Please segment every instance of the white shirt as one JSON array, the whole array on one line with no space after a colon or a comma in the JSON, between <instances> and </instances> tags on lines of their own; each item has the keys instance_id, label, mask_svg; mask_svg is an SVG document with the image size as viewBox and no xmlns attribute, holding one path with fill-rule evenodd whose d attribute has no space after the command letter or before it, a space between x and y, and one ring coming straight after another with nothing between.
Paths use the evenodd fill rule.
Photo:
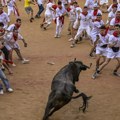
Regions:
<instances>
[{"instance_id":1,"label":"white shirt","mask_svg":"<svg viewBox=\"0 0 120 120\"><path fill-rule=\"evenodd\" d=\"M4 26L5 29L8 25L8 22L10 22L10 20L7 14L8 13L2 12L4 13L0 14L0 22L3 22Z\"/></svg>"},{"instance_id":2,"label":"white shirt","mask_svg":"<svg viewBox=\"0 0 120 120\"><path fill-rule=\"evenodd\" d=\"M8 7L14 7L15 0L10 0L10 2L8 2L8 5L7 3Z\"/></svg>"},{"instance_id":3,"label":"white shirt","mask_svg":"<svg viewBox=\"0 0 120 120\"><path fill-rule=\"evenodd\" d=\"M51 11L53 4L54 3L49 2L48 4L47 2L45 14L52 14L52 9ZM51 8L51 9L50 10L50 8Z\"/></svg>"},{"instance_id":4,"label":"white shirt","mask_svg":"<svg viewBox=\"0 0 120 120\"><path fill-rule=\"evenodd\" d=\"M74 10L76 10L72 5L70 8L71 10L69 12L69 20L71 21L75 21L76 19L76 11Z\"/></svg>"},{"instance_id":5,"label":"white shirt","mask_svg":"<svg viewBox=\"0 0 120 120\"><path fill-rule=\"evenodd\" d=\"M97 16L98 15L94 16L94 10L91 11L92 19L93 20L95 20ZM102 15L101 9L100 11L98 8L97 14L101 14Z\"/></svg>"},{"instance_id":6,"label":"white shirt","mask_svg":"<svg viewBox=\"0 0 120 120\"><path fill-rule=\"evenodd\" d=\"M62 8L62 9L57 8L56 11L56 17L60 17L65 13L67 13L66 9L63 7Z\"/></svg>"},{"instance_id":7,"label":"white shirt","mask_svg":"<svg viewBox=\"0 0 120 120\"><path fill-rule=\"evenodd\" d=\"M109 36L111 35L107 34L104 36L103 36L100 34L98 34L99 38L98 42L97 47L100 47L106 44L108 44Z\"/></svg>"},{"instance_id":8,"label":"white shirt","mask_svg":"<svg viewBox=\"0 0 120 120\"><path fill-rule=\"evenodd\" d=\"M43 4L44 0L37 0L38 5L39 5Z\"/></svg>"},{"instance_id":9,"label":"white shirt","mask_svg":"<svg viewBox=\"0 0 120 120\"><path fill-rule=\"evenodd\" d=\"M12 32L8 34L7 34L5 38L6 42L6 44L10 46L12 48L14 48L14 44L18 43L17 42L17 40L22 40L23 38L18 32L18 37L16 41L15 41L13 37L13 33Z\"/></svg>"},{"instance_id":10,"label":"white shirt","mask_svg":"<svg viewBox=\"0 0 120 120\"><path fill-rule=\"evenodd\" d=\"M93 9L94 5L94 0L86 0L85 5L86 6L90 9Z\"/></svg>"},{"instance_id":11,"label":"white shirt","mask_svg":"<svg viewBox=\"0 0 120 120\"><path fill-rule=\"evenodd\" d=\"M7 30L12 32L15 27L15 24L11 24L7 29ZM17 30L20 31L20 28Z\"/></svg>"},{"instance_id":12,"label":"white shirt","mask_svg":"<svg viewBox=\"0 0 120 120\"><path fill-rule=\"evenodd\" d=\"M81 14L82 10L79 6L75 8L76 16L77 19L78 17L80 12Z\"/></svg>"},{"instance_id":13,"label":"white shirt","mask_svg":"<svg viewBox=\"0 0 120 120\"><path fill-rule=\"evenodd\" d=\"M110 23L111 26L113 26L117 24L120 24L120 22L116 22L115 19L117 18L113 18Z\"/></svg>"},{"instance_id":14,"label":"white shirt","mask_svg":"<svg viewBox=\"0 0 120 120\"><path fill-rule=\"evenodd\" d=\"M112 11L112 5L114 4L111 4L107 11L109 12ZM120 10L120 4L118 3L117 7L117 11Z\"/></svg>"},{"instance_id":15,"label":"white shirt","mask_svg":"<svg viewBox=\"0 0 120 120\"><path fill-rule=\"evenodd\" d=\"M109 18L107 21L107 23L111 21L114 17L115 18L116 13L112 13L114 12L112 11L108 14L108 18ZM111 20L109 20L109 19L110 19Z\"/></svg>"},{"instance_id":16,"label":"white shirt","mask_svg":"<svg viewBox=\"0 0 120 120\"><path fill-rule=\"evenodd\" d=\"M79 16L80 20L80 26L85 27L90 26L91 16L92 15L88 14L86 16L81 13L80 14Z\"/></svg>"},{"instance_id":17,"label":"white shirt","mask_svg":"<svg viewBox=\"0 0 120 120\"><path fill-rule=\"evenodd\" d=\"M113 46L115 47L120 47L120 37L115 37L114 35L110 35L109 40L109 44L110 44L116 43L117 44Z\"/></svg>"},{"instance_id":18,"label":"white shirt","mask_svg":"<svg viewBox=\"0 0 120 120\"><path fill-rule=\"evenodd\" d=\"M104 23L101 19L100 23L99 21L94 21L93 23L93 27L91 33L93 35L98 35L99 33L99 29Z\"/></svg>"}]
</instances>

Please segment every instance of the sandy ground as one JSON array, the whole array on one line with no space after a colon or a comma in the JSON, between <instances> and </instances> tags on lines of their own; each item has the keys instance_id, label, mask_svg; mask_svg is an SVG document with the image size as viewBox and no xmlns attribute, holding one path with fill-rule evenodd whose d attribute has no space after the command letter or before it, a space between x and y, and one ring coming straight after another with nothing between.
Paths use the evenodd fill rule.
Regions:
<instances>
[{"instance_id":1,"label":"sandy ground","mask_svg":"<svg viewBox=\"0 0 120 120\"><path fill-rule=\"evenodd\" d=\"M74 48L70 48L70 44L67 40L71 37L67 35L67 31L68 21L66 17L65 25L60 39L54 39L55 28L55 24L52 24L47 31L41 30L39 26L43 18L43 13L40 19L36 19L33 23L28 22L28 17L25 12L23 6L23 1L19 2L18 0L17 4L21 13L22 23L21 32L24 37L28 43L28 47L24 48L22 43L20 42L22 54L26 58L30 59L30 64L23 65L17 58L16 54L14 55L14 59L17 66L12 68L15 74L11 76L6 72L7 76L10 80L11 85L14 89L14 93L10 94L6 93L0 96L0 120L41 120L43 116L48 96L50 89L51 82L53 77L60 68L67 64L76 57L78 61L79 60L88 65L92 62L93 64L92 68L80 74L80 81L76 84L79 90L84 92L88 95L93 95L93 97L89 103L89 107L86 114L84 114L78 110L79 107L82 103L82 99L78 99L74 101L72 101L67 105L54 114L49 120L120 120L120 106L119 102L120 98L120 78L113 76L112 72L116 64L115 60L110 63L103 71L99 78L95 80L91 79L91 76L94 71L95 67L95 59L90 58L88 57L89 51L91 47L89 43L89 40L85 40ZM49 61L54 62L56 65L50 65L46 63ZM37 6L33 6L35 13L37 12ZM81 0L81 6L83 6L85 0ZM15 20L15 18L12 14L12 24ZM104 21L108 14L103 15Z\"/></svg>"}]
</instances>

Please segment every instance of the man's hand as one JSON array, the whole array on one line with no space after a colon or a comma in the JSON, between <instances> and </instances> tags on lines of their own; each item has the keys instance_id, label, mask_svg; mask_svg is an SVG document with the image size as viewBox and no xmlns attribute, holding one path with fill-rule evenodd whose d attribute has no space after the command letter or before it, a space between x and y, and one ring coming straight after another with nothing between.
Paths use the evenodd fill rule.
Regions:
<instances>
[{"instance_id":1,"label":"man's hand","mask_svg":"<svg viewBox=\"0 0 120 120\"><path fill-rule=\"evenodd\" d=\"M24 46L25 47L27 47L27 43L25 41Z\"/></svg>"}]
</instances>

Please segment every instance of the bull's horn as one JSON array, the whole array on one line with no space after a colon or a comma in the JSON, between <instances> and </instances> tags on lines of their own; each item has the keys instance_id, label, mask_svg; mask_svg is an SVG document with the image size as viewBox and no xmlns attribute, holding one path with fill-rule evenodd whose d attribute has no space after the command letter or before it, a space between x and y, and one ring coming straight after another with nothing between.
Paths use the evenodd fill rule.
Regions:
<instances>
[{"instance_id":1,"label":"bull's horn","mask_svg":"<svg viewBox=\"0 0 120 120\"><path fill-rule=\"evenodd\" d=\"M76 58L74 58L74 63L76 60Z\"/></svg>"},{"instance_id":2,"label":"bull's horn","mask_svg":"<svg viewBox=\"0 0 120 120\"><path fill-rule=\"evenodd\" d=\"M92 63L90 63L90 66L85 66L89 69L90 69L92 65Z\"/></svg>"}]
</instances>

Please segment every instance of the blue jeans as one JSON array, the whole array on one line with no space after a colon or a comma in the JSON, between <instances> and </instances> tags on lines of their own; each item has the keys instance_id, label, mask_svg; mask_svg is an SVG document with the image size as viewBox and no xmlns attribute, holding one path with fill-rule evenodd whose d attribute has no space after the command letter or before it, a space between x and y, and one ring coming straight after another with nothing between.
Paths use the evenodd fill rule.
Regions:
<instances>
[{"instance_id":1,"label":"blue jeans","mask_svg":"<svg viewBox=\"0 0 120 120\"><path fill-rule=\"evenodd\" d=\"M10 84L4 73L0 67L0 78L5 86L6 88L6 89L10 88ZM0 84L0 89L3 89L2 84Z\"/></svg>"},{"instance_id":2,"label":"blue jeans","mask_svg":"<svg viewBox=\"0 0 120 120\"><path fill-rule=\"evenodd\" d=\"M37 16L41 16L40 15L44 10L44 8L42 4L37 6L39 7L39 10L37 14Z\"/></svg>"}]
</instances>

